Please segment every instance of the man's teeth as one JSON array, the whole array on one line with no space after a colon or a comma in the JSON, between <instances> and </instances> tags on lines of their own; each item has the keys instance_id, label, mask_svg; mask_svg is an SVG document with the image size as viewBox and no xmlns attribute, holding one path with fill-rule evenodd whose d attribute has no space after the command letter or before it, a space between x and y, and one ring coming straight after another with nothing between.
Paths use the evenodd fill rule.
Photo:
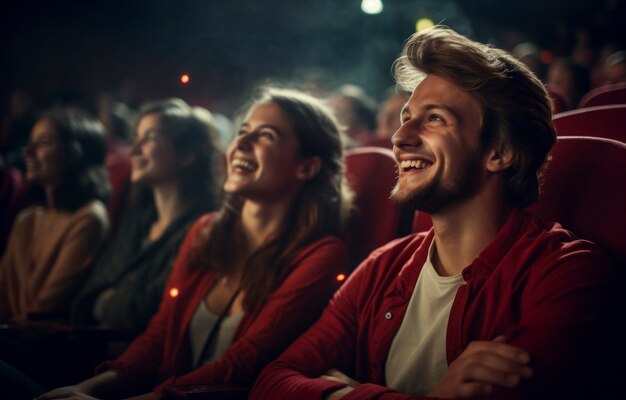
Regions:
<instances>
[{"instance_id":1,"label":"man's teeth","mask_svg":"<svg viewBox=\"0 0 626 400\"><path fill-rule=\"evenodd\" d=\"M427 167L431 165L431 163L423 160L404 160L406 161L401 161L401 167L403 170L407 170L411 168L420 169L426 168Z\"/></svg>"},{"instance_id":2,"label":"man's teeth","mask_svg":"<svg viewBox=\"0 0 626 400\"><path fill-rule=\"evenodd\" d=\"M253 164L247 161L240 159L234 159L230 165L234 168L238 168L249 171L254 169L255 168Z\"/></svg>"}]
</instances>

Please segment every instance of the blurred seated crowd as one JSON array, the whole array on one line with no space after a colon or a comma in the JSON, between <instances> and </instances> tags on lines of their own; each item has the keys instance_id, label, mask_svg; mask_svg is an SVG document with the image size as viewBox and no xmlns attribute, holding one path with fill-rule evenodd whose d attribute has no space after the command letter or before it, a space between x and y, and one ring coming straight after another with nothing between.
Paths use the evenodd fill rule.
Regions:
<instances>
[{"instance_id":1,"label":"blurred seated crowd","mask_svg":"<svg viewBox=\"0 0 626 400\"><path fill-rule=\"evenodd\" d=\"M231 118L174 98L147 101L135 108L111 96L102 96L91 106L50 100L43 111L24 89L12 91L0 130L1 167L0 231L0 374L24 388L23 399L81 380L81 384L58 389L59 398L75 389L106 396L131 395L162 396L168 384L209 384L251 387L260 371L315 322L339 285L336 276L350 273L348 249L342 241L354 197L345 180L342 151L370 145L392 149L392 137L399 129L411 91L394 86L373 96L357 85L345 84L324 92L320 98L296 90L265 88ZM575 109L588 91L609 84L626 83L626 51L607 46L591 56L577 52L548 61L531 42L513 48L511 52L541 79L552 99L555 113ZM68 340L76 328L92 328L92 332L123 332L123 342L118 348L105 341L103 352L85 358L91 342Z\"/></svg>"}]
</instances>

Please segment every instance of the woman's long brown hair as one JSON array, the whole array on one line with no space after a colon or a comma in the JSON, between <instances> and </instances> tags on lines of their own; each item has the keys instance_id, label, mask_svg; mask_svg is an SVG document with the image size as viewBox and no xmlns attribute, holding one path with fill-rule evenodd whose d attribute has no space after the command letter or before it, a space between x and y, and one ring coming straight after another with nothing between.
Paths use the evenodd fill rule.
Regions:
<instances>
[{"instance_id":1,"label":"woman's long brown hair","mask_svg":"<svg viewBox=\"0 0 626 400\"><path fill-rule=\"evenodd\" d=\"M245 293L244 304L245 311L254 313L260 309L266 298L290 273L289 265L299 250L309 243L326 235L340 235L351 208L352 195L345 182L341 140L337 123L328 109L319 100L300 92L286 89L266 88L246 109L246 113L259 104L270 102L278 105L293 124L295 136L299 139L300 157L307 158L317 156L321 161L320 171L315 177L305 182L292 204L282 228L264 245L253 253L245 260L240 285L241 290ZM240 221L244 199L237 195L228 195L209 231L202 235L197 241L193 261L195 266L225 277L232 276L238 259L237 249L245 246Z\"/></svg>"}]
</instances>

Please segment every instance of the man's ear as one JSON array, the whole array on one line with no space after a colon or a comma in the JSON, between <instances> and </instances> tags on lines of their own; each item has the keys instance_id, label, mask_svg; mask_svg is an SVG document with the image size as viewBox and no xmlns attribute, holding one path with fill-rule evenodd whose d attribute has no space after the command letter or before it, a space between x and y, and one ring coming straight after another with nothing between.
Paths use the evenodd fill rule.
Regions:
<instances>
[{"instance_id":1,"label":"man's ear","mask_svg":"<svg viewBox=\"0 0 626 400\"><path fill-rule=\"evenodd\" d=\"M300 180L309 180L316 176L319 171L321 167L321 161L319 157L315 156L302 160L299 165L297 171L296 177Z\"/></svg>"},{"instance_id":2,"label":"man's ear","mask_svg":"<svg viewBox=\"0 0 626 400\"><path fill-rule=\"evenodd\" d=\"M503 171L509 168L512 164L514 159L514 155L509 144L501 142L498 143L494 144L488 153L487 164L487 170L491 172L498 172Z\"/></svg>"}]
</instances>

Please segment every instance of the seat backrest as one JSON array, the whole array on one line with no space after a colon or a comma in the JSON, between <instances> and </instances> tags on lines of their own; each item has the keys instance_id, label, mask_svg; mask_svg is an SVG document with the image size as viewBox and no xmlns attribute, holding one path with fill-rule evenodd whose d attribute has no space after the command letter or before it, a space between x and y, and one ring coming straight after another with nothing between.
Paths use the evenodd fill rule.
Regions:
<instances>
[{"instance_id":1,"label":"seat backrest","mask_svg":"<svg viewBox=\"0 0 626 400\"><path fill-rule=\"evenodd\" d=\"M620 141L626 143L626 104L616 105L597 106L578 109L553 115L553 122L558 136L588 136L608 138Z\"/></svg>"},{"instance_id":2,"label":"seat backrest","mask_svg":"<svg viewBox=\"0 0 626 400\"><path fill-rule=\"evenodd\" d=\"M605 105L622 104L626 104L626 83L619 83L615 84L607 85L595 88L588 92L580 101L579 108Z\"/></svg>"},{"instance_id":3,"label":"seat backrest","mask_svg":"<svg viewBox=\"0 0 626 400\"><path fill-rule=\"evenodd\" d=\"M348 183L354 192L356 209L348 229L346 237L354 266L364 259L372 250L396 238L410 233L413 212L404 210L393 203L390 199L390 193L396 182L397 167L392 150L380 147L361 147L345 151L346 175Z\"/></svg>"},{"instance_id":4,"label":"seat backrest","mask_svg":"<svg viewBox=\"0 0 626 400\"><path fill-rule=\"evenodd\" d=\"M381 147L385 148L392 149L393 147L391 140L391 138L383 138L375 137L367 142L366 146L371 147Z\"/></svg>"},{"instance_id":5,"label":"seat backrest","mask_svg":"<svg viewBox=\"0 0 626 400\"><path fill-rule=\"evenodd\" d=\"M552 158L545 171L541 194L538 202L529 209L546 220L557 221L580 237L595 242L618 264L626 263L626 144L608 139L589 137L558 137L551 152Z\"/></svg>"},{"instance_id":6,"label":"seat backrest","mask_svg":"<svg viewBox=\"0 0 626 400\"><path fill-rule=\"evenodd\" d=\"M130 174L131 176L131 165L129 160L124 160L107 166L107 170L109 175L109 179L112 189L111 196L107 203L107 208L112 226L117 228L125 216L128 206L131 187Z\"/></svg>"}]
</instances>

